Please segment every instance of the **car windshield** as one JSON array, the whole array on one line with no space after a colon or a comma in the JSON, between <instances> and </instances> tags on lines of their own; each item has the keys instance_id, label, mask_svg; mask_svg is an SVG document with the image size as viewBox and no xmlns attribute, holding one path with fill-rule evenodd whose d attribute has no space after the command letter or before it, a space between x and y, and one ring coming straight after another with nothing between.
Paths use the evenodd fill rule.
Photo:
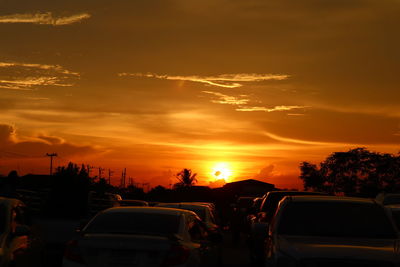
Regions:
<instances>
[{"instance_id":1,"label":"car windshield","mask_svg":"<svg viewBox=\"0 0 400 267\"><path fill-rule=\"evenodd\" d=\"M400 204L400 194L398 195L391 195L385 196L383 203L383 205L387 205Z\"/></svg>"},{"instance_id":2,"label":"car windshield","mask_svg":"<svg viewBox=\"0 0 400 267\"><path fill-rule=\"evenodd\" d=\"M337 237L360 238L374 238L391 239L396 237L394 228L383 208L375 204L363 203L335 202L293 202L285 206L282 215L278 228L278 233L282 235L309 236L322 236Z\"/></svg>"},{"instance_id":3,"label":"car windshield","mask_svg":"<svg viewBox=\"0 0 400 267\"><path fill-rule=\"evenodd\" d=\"M206 210L207 208L203 206L190 206L175 204L172 204L168 205L162 205L162 207L176 208L179 209L187 210L195 212L203 222L204 221L206 220Z\"/></svg>"},{"instance_id":4,"label":"car windshield","mask_svg":"<svg viewBox=\"0 0 400 267\"><path fill-rule=\"evenodd\" d=\"M94 218L84 230L85 233L108 233L131 234L161 235L168 235L178 233L180 221L180 216L176 215L151 213L137 212L110 212L106 213L100 214Z\"/></svg>"},{"instance_id":5,"label":"car windshield","mask_svg":"<svg viewBox=\"0 0 400 267\"><path fill-rule=\"evenodd\" d=\"M271 219L274 214L281 199L282 200L285 196L304 195L321 195L321 193L313 192L303 192L291 191L289 192L273 192L269 193L264 201L265 203L262 207L262 211L267 213L267 219Z\"/></svg>"}]
</instances>

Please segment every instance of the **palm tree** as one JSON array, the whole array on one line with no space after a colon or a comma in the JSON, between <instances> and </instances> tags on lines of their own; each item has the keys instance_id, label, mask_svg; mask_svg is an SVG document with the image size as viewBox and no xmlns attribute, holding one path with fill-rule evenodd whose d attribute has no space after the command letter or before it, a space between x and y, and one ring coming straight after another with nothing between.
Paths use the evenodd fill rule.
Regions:
<instances>
[{"instance_id":1,"label":"palm tree","mask_svg":"<svg viewBox=\"0 0 400 267\"><path fill-rule=\"evenodd\" d=\"M196 177L197 173L193 173L191 169L186 169L186 168L176 174L176 178L180 181L173 186L176 188L185 188L193 186L197 181Z\"/></svg>"}]
</instances>

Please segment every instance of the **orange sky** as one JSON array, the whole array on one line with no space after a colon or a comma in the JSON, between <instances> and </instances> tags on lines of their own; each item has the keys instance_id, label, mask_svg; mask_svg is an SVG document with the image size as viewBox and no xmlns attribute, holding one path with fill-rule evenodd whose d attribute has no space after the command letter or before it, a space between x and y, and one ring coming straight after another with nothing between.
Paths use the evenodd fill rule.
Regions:
<instances>
[{"instance_id":1,"label":"orange sky","mask_svg":"<svg viewBox=\"0 0 400 267\"><path fill-rule=\"evenodd\" d=\"M105 1L81 1L19 0L3 2L0 14L0 173L6 174L14 168L21 173L48 173L49 159L45 154L56 152L55 165L64 165L70 161L113 170L113 183L118 183L123 168L127 168L127 175L136 181L167 186L177 181L173 176L183 168L190 168L198 174L199 185L214 182L215 165L222 164L231 171L228 181L249 178L254 178L275 184L279 187L301 187L298 165L302 161L320 162L331 153L362 146L374 151L396 153L400 150L400 74L400 37L398 33L400 2L396 0L327 0L282 1L248 0L203 0Z\"/></svg>"}]
</instances>

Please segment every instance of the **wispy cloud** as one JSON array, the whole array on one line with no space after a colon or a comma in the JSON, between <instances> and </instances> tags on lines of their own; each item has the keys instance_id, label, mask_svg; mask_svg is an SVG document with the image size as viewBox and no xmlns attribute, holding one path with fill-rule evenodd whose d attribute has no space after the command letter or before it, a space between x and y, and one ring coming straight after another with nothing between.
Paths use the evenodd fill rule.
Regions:
<instances>
[{"instance_id":1,"label":"wispy cloud","mask_svg":"<svg viewBox=\"0 0 400 267\"><path fill-rule=\"evenodd\" d=\"M151 73L119 73L119 76L124 76L143 77L160 79L186 81L202 83L213 86L228 88L235 88L243 86L243 82L258 82L270 80L284 80L290 77L289 75L281 74L244 74L246 73L238 74L225 74L214 76L196 76L198 75L190 76L178 76L162 75Z\"/></svg>"},{"instance_id":2,"label":"wispy cloud","mask_svg":"<svg viewBox=\"0 0 400 267\"><path fill-rule=\"evenodd\" d=\"M286 106L282 105L280 106L276 106L271 108L255 106L253 107L242 107L235 109L238 111L242 111L246 112L257 111L269 112L282 111L288 111L296 109L300 109L309 108L309 106ZM298 115L300 114L295 114Z\"/></svg>"},{"instance_id":3,"label":"wispy cloud","mask_svg":"<svg viewBox=\"0 0 400 267\"><path fill-rule=\"evenodd\" d=\"M341 146L345 145L343 143L331 142L322 142L306 140L297 139L284 137L273 134L269 132L264 132L264 134L268 137L273 139L277 141L288 143L292 143L304 145L329 146Z\"/></svg>"},{"instance_id":4,"label":"wispy cloud","mask_svg":"<svg viewBox=\"0 0 400 267\"><path fill-rule=\"evenodd\" d=\"M235 105L243 105L247 104L250 100L248 99L246 95L241 95L237 97L233 96L226 95L218 92L206 91L202 91L203 93L210 94L217 97L219 99L217 100L211 100L212 103L224 104Z\"/></svg>"},{"instance_id":5,"label":"wispy cloud","mask_svg":"<svg viewBox=\"0 0 400 267\"><path fill-rule=\"evenodd\" d=\"M17 67L34 68L44 70L51 70L55 71L59 73L71 75L79 76L79 73L75 72L72 72L63 68L62 66L58 65L39 64L31 63L26 63L8 62L0 62L0 68L3 67Z\"/></svg>"},{"instance_id":6,"label":"wispy cloud","mask_svg":"<svg viewBox=\"0 0 400 267\"><path fill-rule=\"evenodd\" d=\"M80 77L79 73L70 71L59 65L52 65L28 63L6 62L0 62L0 68L6 69L0 77L0 88L16 90L33 90L37 86L73 86L73 81Z\"/></svg>"},{"instance_id":7,"label":"wispy cloud","mask_svg":"<svg viewBox=\"0 0 400 267\"><path fill-rule=\"evenodd\" d=\"M16 14L6 15L0 16L0 23L29 23L47 25L59 26L71 24L76 23L91 17L91 15L87 13L73 14L75 15L59 17L55 16L50 12L45 13L25 14Z\"/></svg>"},{"instance_id":8,"label":"wispy cloud","mask_svg":"<svg viewBox=\"0 0 400 267\"><path fill-rule=\"evenodd\" d=\"M202 92L216 97L216 99L212 99L210 102L220 104L225 104L237 106L236 111L248 112L257 111L268 112L285 111L289 111L293 110L300 109L310 108L310 106L304 106L294 105L288 106L284 105L276 106L270 108L262 106L251 106L250 103L251 102L250 98L246 95L231 96L229 95L223 94L219 92L209 91L202 91ZM305 114L291 113L287 115L296 116L300 116ZM259 102L261 101L256 101Z\"/></svg>"}]
</instances>

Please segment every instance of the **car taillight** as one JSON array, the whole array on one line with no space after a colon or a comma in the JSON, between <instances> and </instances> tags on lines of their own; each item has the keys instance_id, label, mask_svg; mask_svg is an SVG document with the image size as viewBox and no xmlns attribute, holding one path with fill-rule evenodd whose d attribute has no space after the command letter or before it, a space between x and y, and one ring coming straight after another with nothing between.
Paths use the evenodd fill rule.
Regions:
<instances>
[{"instance_id":1,"label":"car taillight","mask_svg":"<svg viewBox=\"0 0 400 267\"><path fill-rule=\"evenodd\" d=\"M173 266L185 263L189 257L190 253L190 250L180 245L173 245L170 250L169 250L167 255L163 262L162 266L164 267L169 266Z\"/></svg>"},{"instance_id":2,"label":"car taillight","mask_svg":"<svg viewBox=\"0 0 400 267\"><path fill-rule=\"evenodd\" d=\"M66 247L64 253L64 258L75 262L85 264L85 262L83 258L80 250L78 246L78 241L76 240L72 240L68 242L67 241Z\"/></svg>"}]
</instances>

